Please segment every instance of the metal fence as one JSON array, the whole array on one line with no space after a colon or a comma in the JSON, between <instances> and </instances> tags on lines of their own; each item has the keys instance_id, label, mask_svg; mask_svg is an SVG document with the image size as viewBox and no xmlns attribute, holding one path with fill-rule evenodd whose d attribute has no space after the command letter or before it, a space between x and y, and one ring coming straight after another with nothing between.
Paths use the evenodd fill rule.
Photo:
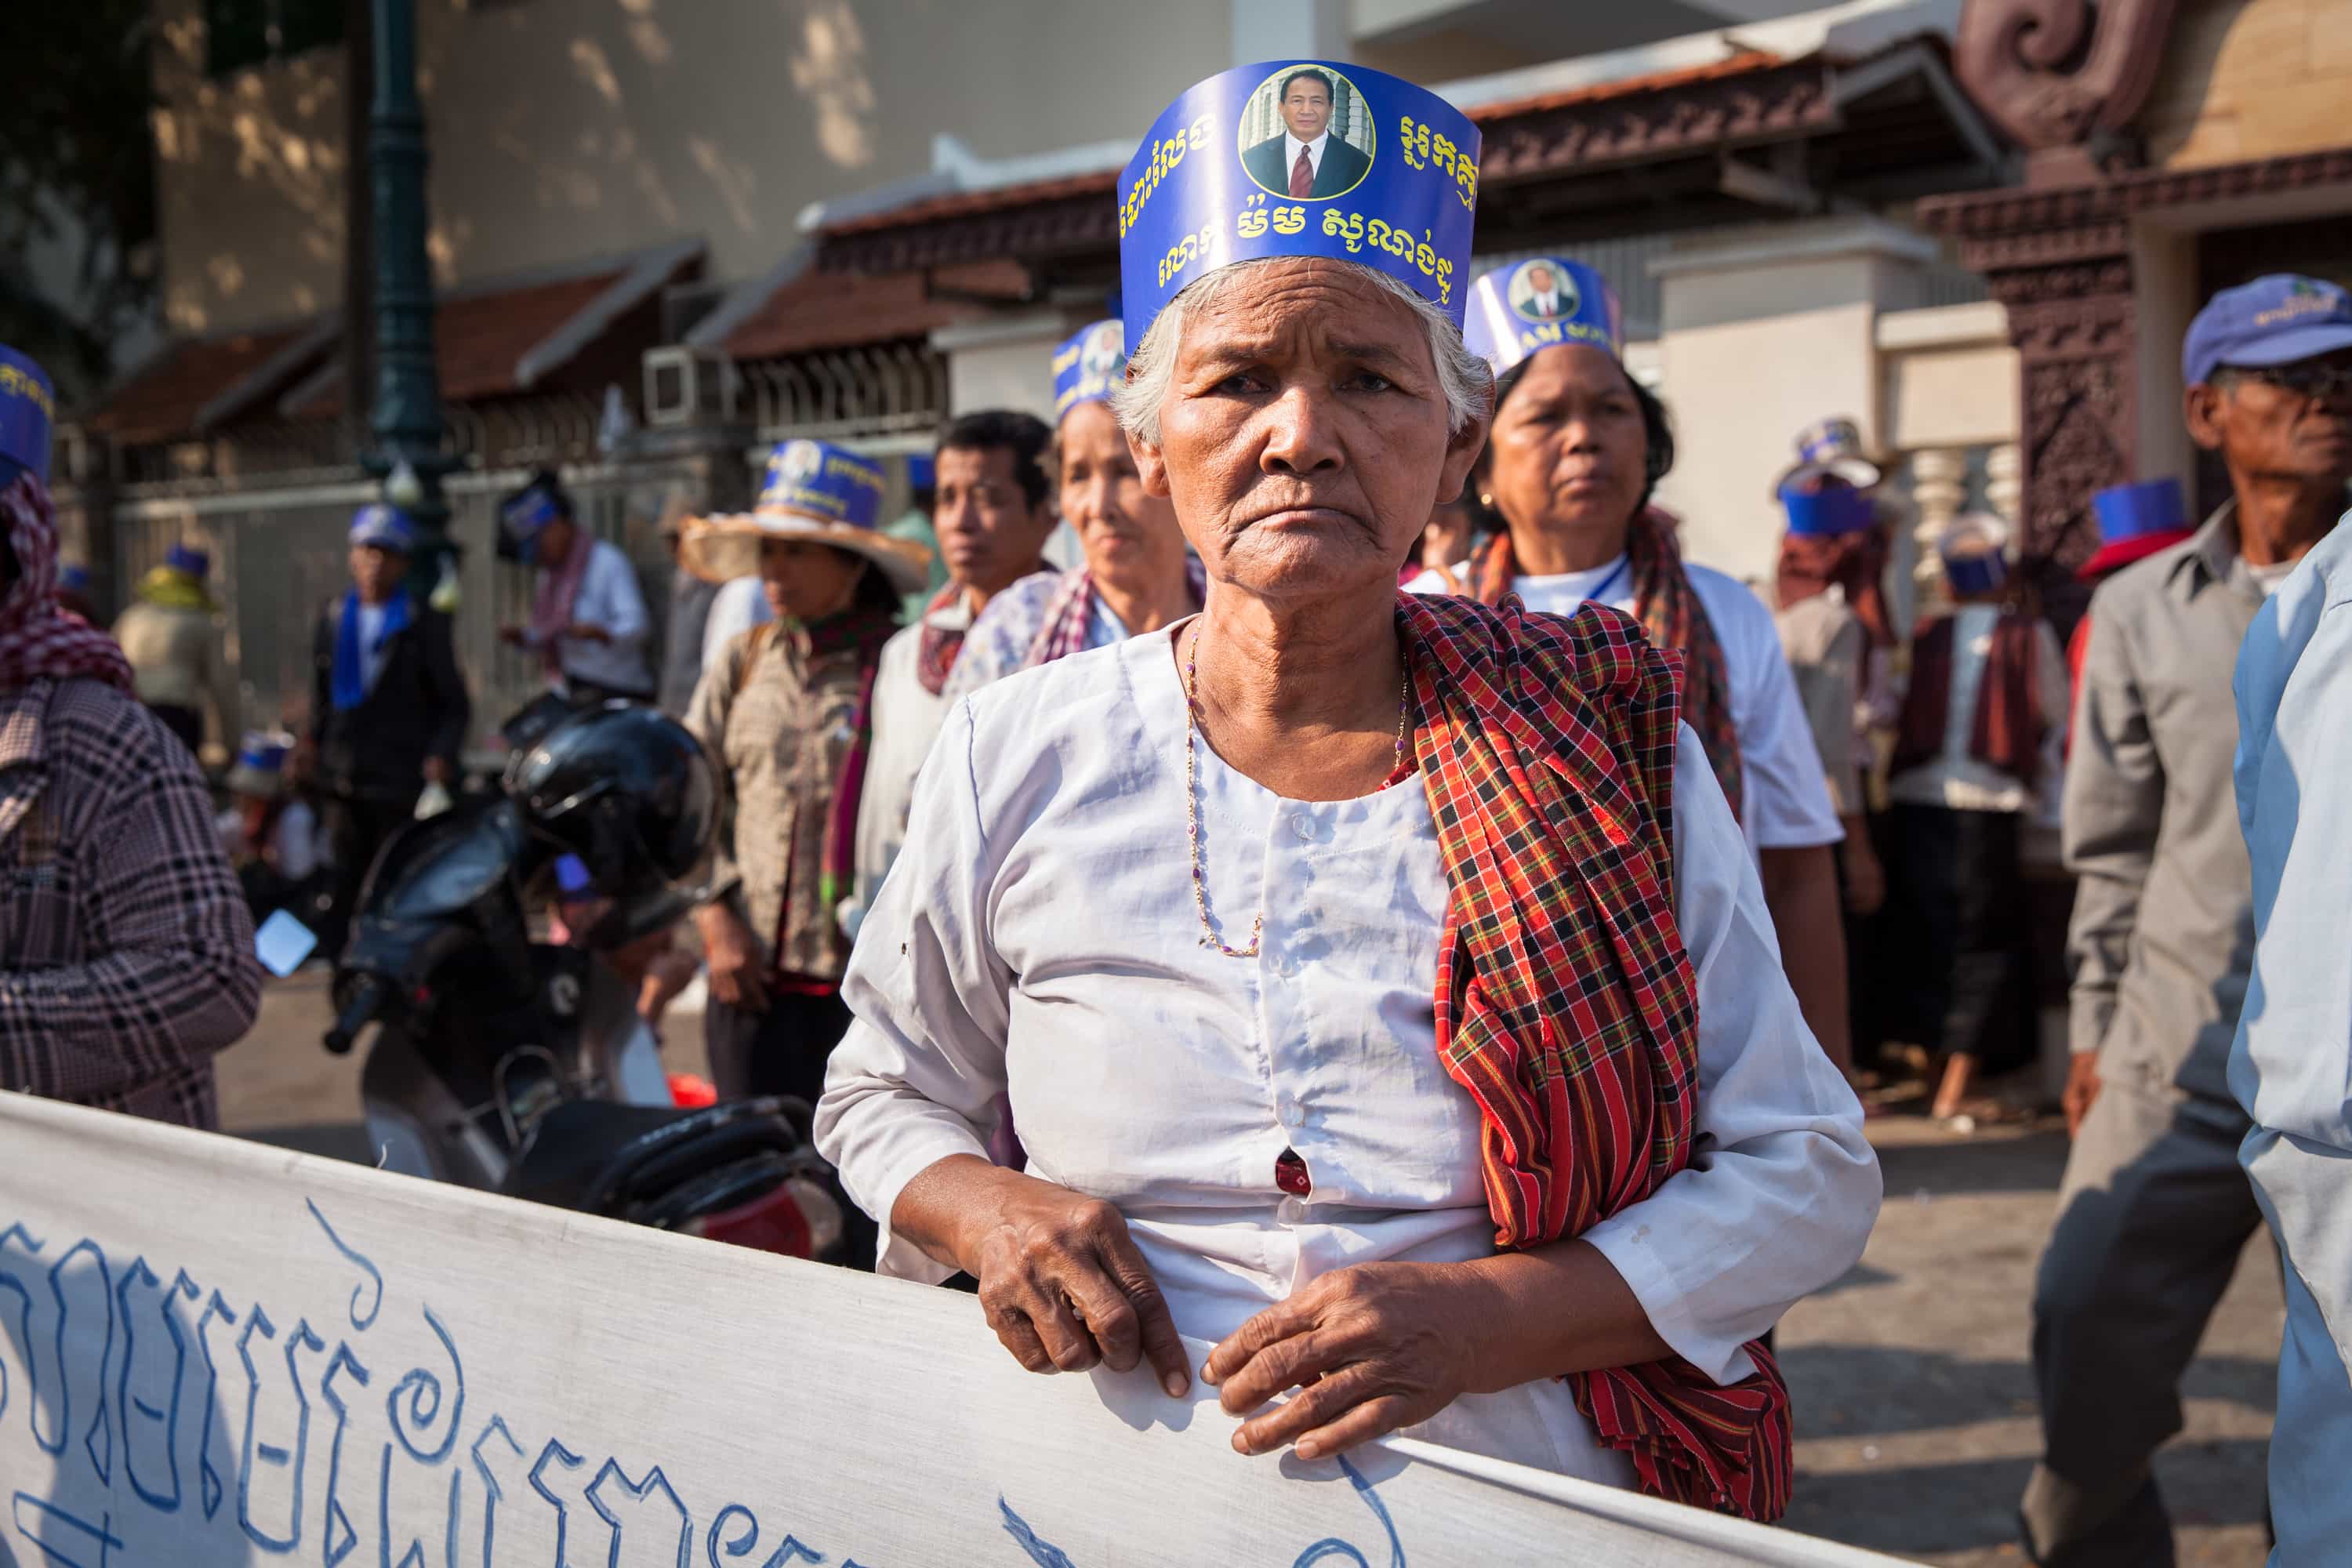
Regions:
<instances>
[{"instance_id":1,"label":"metal fence","mask_svg":"<svg viewBox=\"0 0 2352 1568\"><path fill-rule=\"evenodd\" d=\"M275 726L299 729L310 714L315 675L313 636L321 609L349 586L345 534L354 509L379 494L373 482L354 479L333 483L188 495L145 493L116 500L109 517L93 516L93 537L112 536L114 580L127 592L177 543L207 550L222 612L224 655L233 677L235 712L224 715L232 742L237 731ZM478 752L496 752L499 723L545 688L538 656L504 647L497 635L502 626L528 624L534 574L494 555L498 498L527 479L526 469L510 468L454 475L447 484L451 538L461 546L456 651L475 707L470 745ZM571 464L558 469L586 528L625 551L637 569L656 627L649 656L658 658L661 616L668 600L671 568L658 539L658 522L694 494L698 476L677 464Z\"/></svg>"}]
</instances>

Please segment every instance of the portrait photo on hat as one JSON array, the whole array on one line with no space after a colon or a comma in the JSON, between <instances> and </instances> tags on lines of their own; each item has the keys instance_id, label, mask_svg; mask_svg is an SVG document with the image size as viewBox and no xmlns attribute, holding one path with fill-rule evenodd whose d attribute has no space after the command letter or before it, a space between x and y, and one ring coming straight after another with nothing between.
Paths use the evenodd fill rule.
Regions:
<instances>
[{"instance_id":1,"label":"portrait photo on hat","mask_svg":"<svg viewBox=\"0 0 2352 1568\"><path fill-rule=\"evenodd\" d=\"M1622 310L1616 292L1599 271L1586 264L1554 257L1534 258L1482 274L1468 291L1464 333L1465 344L1499 376L1544 348L1571 343L1596 347L1614 355L1622 353Z\"/></svg>"},{"instance_id":2,"label":"portrait photo on hat","mask_svg":"<svg viewBox=\"0 0 2352 1568\"><path fill-rule=\"evenodd\" d=\"M1081 402L1107 401L1124 379L1127 358L1123 324L1114 319L1093 322L1065 342L1051 359L1055 387L1055 417L1057 422Z\"/></svg>"},{"instance_id":3,"label":"portrait photo on hat","mask_svg":"<svg viewBox=\"0 0 2352 1568\"><path fill-rule=\"evenodd\" d=\"M899 593L909 593L928 583L929 552L919 543L884 534L877 526L887 483L879 463L835 444L803 438L780 442L771 453L761 490L752 512L686 519L681 532L679 560L688 571L706 581L722 584L760 571L760 545L767 539L788 539L829 545L861 556L881 569Z\"/></svg>"},{"instance_id":4,"label":"portrait photo on hat","mask_svg":"<svg viewBox=\"0 0 2352 1568\"><path fill-rule=\"evenodd\" d=\"M1368 68L1315 60L1276 61L1236 67L1195 84L1161 112L1123 171L1119 182L1120 307L1128 352L1135 352L1167 303L1201 277L1230 264L1271 257L1322 257L1358 263L1403 282L1458 323L1462 320L1476 190L1479 132L1454 106L1414 84Z\"/></svg>"},{"instance_id":5,"label":"portrait photo on hat","mask_svg":"<svg viewBox=\"0 0 2352 1568\"><path fill-rule=\"evenodd\" d=\"M1242 112L1235 140L1242 148L1243 169L1262 192L1279 197L1321 202L1354 191L1370 174L1377 154L1374 122L1363 96L1348 76L1332 67L1305 64L1286 67L1269 75L1250 96Z\"/></svg>"}]
</instances>

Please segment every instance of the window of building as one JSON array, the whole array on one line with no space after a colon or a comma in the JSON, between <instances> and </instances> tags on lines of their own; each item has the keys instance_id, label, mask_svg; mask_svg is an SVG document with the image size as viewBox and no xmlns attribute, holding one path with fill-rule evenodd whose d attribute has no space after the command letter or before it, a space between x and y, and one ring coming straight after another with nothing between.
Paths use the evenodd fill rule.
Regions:
<instances>
[{"instance_id":1,"label":"window of building","mask_svg":"<svg viewBox=\"0 0 2352 1568\"><path fill-rule=\"evenodd\" d=\"M345 0L205 0L207 74L215 78L273 60L284 59L345 39Z\"/></svg>"}]
</instances>

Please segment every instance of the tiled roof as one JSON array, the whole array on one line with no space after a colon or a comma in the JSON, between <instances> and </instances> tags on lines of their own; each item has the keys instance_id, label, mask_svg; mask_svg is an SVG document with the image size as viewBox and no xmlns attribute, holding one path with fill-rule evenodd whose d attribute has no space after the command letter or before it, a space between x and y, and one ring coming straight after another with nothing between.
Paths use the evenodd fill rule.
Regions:
<instances>
[{"instance_id":1,"label":"tiled roof","mask_svg":"<svg viewBox=\"0 0 2352 1568\"><path fill-rule=\"evenodd\" d=\"M970 296L1021 297L1026 291L1026 272L1017 262L1000 260L941 268L936 279L919 270L874 274L836 271L807 271L781 289L725 338L725 351L738 361L754 361L848 346L919 337L978 312ZM938 298L934 282L965 298Z\"/></svg>"},{"instance_id":2,"label":"tiled roof","mask_svg":"<svg viewBox=\"0 0 2352 1568\"><path fill-rule=\"evenodd\" d=\"M633 385L637 354L658 340L660 289L700 266L701 247L690 241L584 265L564 274L502 283L493 280L445 296L436 303L435 339L441 396L451 403L482 402L561 383L564 373L593 385L616 379ZM272 408L278 416L302 421L332 418L342 411L344 393L337 321L323 315L306 324L174 345L109 397L87 423L91 430L130 444L171 440L197 432L200 414L231 428L247 413Z\"/></svg>"},{"instance_id":3,"label":"tiled roof","mask_svg":"<svg viewBox=\"0 0 2352 1568\"><path fill-rule=\"evenodd\" d=\"M196 428L198 411L226 389L253 374L310 329L300 324L269 330L176 342L164 349L114 390L86 423L90 430L126 443L157 442L190 434Z\"/></svg>"}]
</instances>

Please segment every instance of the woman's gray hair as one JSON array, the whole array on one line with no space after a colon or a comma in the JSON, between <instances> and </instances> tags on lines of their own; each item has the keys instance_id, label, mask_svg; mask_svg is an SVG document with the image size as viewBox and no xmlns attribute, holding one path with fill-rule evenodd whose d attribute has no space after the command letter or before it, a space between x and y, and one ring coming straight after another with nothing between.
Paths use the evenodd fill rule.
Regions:
<instances>
[{"instance_id":1,"label":"woman's gray hair","mask_svg":"<svg viewBox=\"0 0 2352 1568\"><path fill-rule=\"evenodd\" d=\"M1226 265L1196 280L1168 303L1128 359L1128 379L1112 392L1111 405L1124 430L1156 447L1160 438L1160 410L1172 382L1178 349L1189 312L1207 309L1252 270L1297 258L1268 257ZM1436 374L1446 400L1450 432L1456 434L1486 409L1493 384L1486 362L1467 349L1455 324L1438 308L1397 278L1359 263L1347 262L1412 309L1424 325Z\"/></svg>"}]
</instances>

